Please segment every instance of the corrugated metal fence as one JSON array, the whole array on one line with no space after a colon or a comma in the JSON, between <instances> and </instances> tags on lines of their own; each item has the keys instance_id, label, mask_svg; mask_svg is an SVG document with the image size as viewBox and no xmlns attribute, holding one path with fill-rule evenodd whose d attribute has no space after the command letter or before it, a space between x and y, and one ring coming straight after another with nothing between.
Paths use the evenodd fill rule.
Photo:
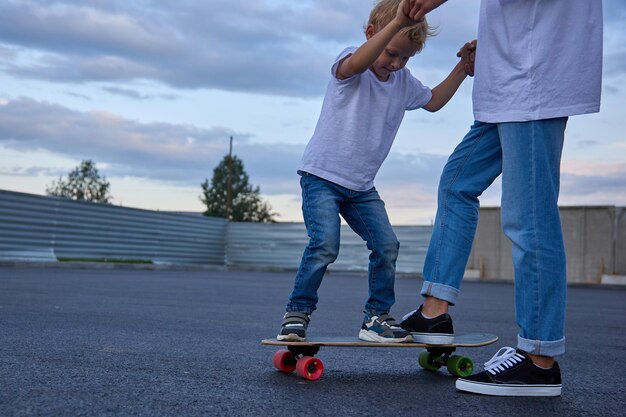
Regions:
<instances>
[{"instance_id":1,"label":"corrugated metal fence","mask_svg":"<svg viewBox=\"0 0 626 417\"><path fill-rule=\"evenodd\" d=\"M296 269L308 240L304 225L300 223L288 224L229 223L222 219L193 215L141 210L5 191L0 190L0 260L55 260L59 258L82 259L126 259L179 264L209 264L235 268ZM604 275L621 276L626 274L626 209L610 207L570 207L560 208L568 260L568 282L600 282ZM513 279L510 242L500 231L500 208L481 208L478 228L468 265L482 279ZM394 226L401 245L396 271L403 273L421 274L432 227L428 226ZM360 237L344 225L338 259L328 269L338 271L363 271L367 269L369 252Z\"/></svg>"},{"instance_id":2,"label":"corrugated metal fence","mask_svg":"<svg viewBox=\"0 0 626 417\"><path fill-rule=\"evenodd\" d=\"M227 258L228 266L243 268L297 269L308 239L305 227L303 223L285 224L271 224L231 223L229 227L227 248ZM400 252L397 263L397 271L401 273L421 273L426 252L432 229L430 226L395 226L394 230L400 242ZM340 248L337 260L329 266L329 270L342 271L365 271L368 265L369 252L364 241L347 226L342 226Z\"/></svg>"},{"instance_id":3,"label":"corrugated metal fence","mask_svg":"<svg viewBox=\"0 0 626 417\"><path fill-rule=\"evenodd\" d=\"M210 264L241 268L282 269L296 269L308 240L304 224L287 224L228 223L224 220L202 216L157 212L13 192L0 190L0 260L54 261L60 258L79 260L103 259L151 261L155 263ZM394 228L401 243L401 251L397 265L398 272L420 273L431 230L429 226L402 226ZM329 269L337 271L362 271L367 269L369 252L360 237L347 227L343 227L339 258Z\"/></svg>"},{"instance_id":4,"label":"corrugated metal fence","mask_svg":"<svg viewBox=\"0 0 626 417\"><path fill-rule=\"evenodd\" d=\"M5 191L0 191L0 260L54 260L58 258L81 259L106 259L151 261L159 263L223 264L225 257L227 221L220 219L119 207L111 205L72 201L64 198L48 197Z\"/></svg>"}]
</instances>

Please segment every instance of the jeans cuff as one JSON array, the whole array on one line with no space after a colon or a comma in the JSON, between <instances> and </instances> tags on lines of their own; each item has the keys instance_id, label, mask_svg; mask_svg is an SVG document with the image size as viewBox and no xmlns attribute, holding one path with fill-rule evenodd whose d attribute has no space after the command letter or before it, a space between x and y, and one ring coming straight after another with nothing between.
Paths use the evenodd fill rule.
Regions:
<instances>
[{"instance_id":1,"label":"jeans cuff","mask_svg":"<svg viewBox=\"0 0 626 417\"><path fill-rule=\"evenodd\" d=\"M518 335L518 348L531 354L552 357L563 355L565 352L565 338L555 341L545 341L526 339Z\"/></svg>"},{"instance_id":2,"label":"jeans cuff","mask_svg":"<svg viewBox=\"0 0 626 417\"><path fill-rule=\"evenodd\" d=\"M288 304L286 308L286 312L297 312L304 313L310 315L311 315L314 310L313 308L307 307L294 306L290 304Z\"/></svg>"},{"instance_id":3,"label":"jeans cuff","mask_svg":"<svg viewBox=\"0 0 626 417\"><path fill-rule=\"evenodd\" d=\"M424 281L421 292L421 296L430 296L446 301L451 305L455 305L457 299L459 294L459 289L447 285L425 281Z\"/></svg>"}]
</instances>

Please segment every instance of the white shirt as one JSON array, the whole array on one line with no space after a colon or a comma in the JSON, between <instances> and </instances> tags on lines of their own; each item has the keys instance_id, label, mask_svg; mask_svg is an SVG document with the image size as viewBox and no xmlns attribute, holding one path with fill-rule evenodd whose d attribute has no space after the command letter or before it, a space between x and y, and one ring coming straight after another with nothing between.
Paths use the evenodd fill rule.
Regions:
<instances>
[{"instance_id":1,"label":"white shirt","mask_svg":"<svg viewBox=\"0 0 626 417\"><path fill-rule=\"evenodd\" d=\"M481 0L473 98L475 120L492 123L537 120L598 112L600 105L602 62L602 0Z\"/></svg>"},{"instance_id":2,"label":"white shirt","mask_svg":"<svg viewBox=\"0 0 626 417\"><path fill-rule=\"evenodd\" d=\"M329 82L315 131L304 152L299 169L355 191L365 191L373 188L373 181L379 169L389 152L406 110L421 108L429 102L432 96L431 90L414 77L407 68L392 72L386 82L380 81L370 69L344 80L336 79L337 64L345 57L355 51L357 47L351 47L344 50L336 59L331 69L332 76Z\"/></svg>"}]
</instances>

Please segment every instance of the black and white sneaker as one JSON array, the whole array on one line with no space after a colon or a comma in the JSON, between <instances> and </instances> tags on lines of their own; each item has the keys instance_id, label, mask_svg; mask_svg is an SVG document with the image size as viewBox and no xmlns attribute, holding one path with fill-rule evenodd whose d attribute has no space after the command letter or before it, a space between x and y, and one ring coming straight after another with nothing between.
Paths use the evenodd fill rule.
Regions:
<instances>
[{"instance_id":1,"label":"black and white sneaker","mask_svg":"<svg viewBox=\"0 0 626 417\"><path fill-rule=\"evenodd\" d=\"M277 340L282 341L306 341L306 332L310 319L308 314L300 312L287 312L284 316L280 331L277 336Z\"/></svg>"},{"instance_id":2,"label":"black and white sneaker","mask_svg":"<svg viewBox=\"0 0 626 417\"><path fill-rule=\"evenodd\" d=\"M506 347L499 350L490 361L486 362L484 371L466 378L460 378L455 382L458 390L486 395L503 396L561 396L561 375L559 365L555 362L551 369L541 368L534 364L526 352Z\"/></svg>"},{"instance_id":3,"label":"black and white sneaker","mask_svg":"<svg viewBox=\"0 0 626 417\"><path fill-rule=\"evenodd\" d=\"M412 342L412 338L409 332L403 329L399 326L394 318L387 313L378 314L366 312L367 316L364 321L358 337L361 340L373 342L388 343Z\"/></svg>"},{"instance_id":4,"label":"black and white sneaker","mask_svg":"<svg viewBox=\"0 0 626 417\"><path fill-rule=\"evenodd\" d=\"M414 342L438 345L452 344L454 339L454 333L451 315L446 313L431 319L425 318L422 313L422 305L419 308L405 315L400 325L404 329L411 333Z\"/></svg>"}]
</instances>

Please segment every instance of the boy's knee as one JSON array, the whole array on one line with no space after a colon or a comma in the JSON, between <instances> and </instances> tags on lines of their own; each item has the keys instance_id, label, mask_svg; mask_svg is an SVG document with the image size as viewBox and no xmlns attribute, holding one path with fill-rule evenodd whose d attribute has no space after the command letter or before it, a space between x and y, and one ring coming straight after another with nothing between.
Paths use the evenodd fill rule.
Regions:
<instances>
[{"instance_id":1,"label":"boy's knee","mask_svg":"<svg viewBox=\"0 0 626 417\"><path fill-rule=\"evenodd\" d=\"M339 241L332 239L328 239L316 242L311 248L323 259L328 263L334 262L338 256L339 250Z\"/></svg>"},{"instance_id":2,"label":"boy's knee","mask_svg":"<svg viewBox=\"0 0 626 417\"><path fill-rule=\"evenodd\" d=\"M384 258L388 260L394 261L398 258L400 244L398 240L394 239L381 243L378 248L379 251Z\"/></svg>"}]
</instances>

